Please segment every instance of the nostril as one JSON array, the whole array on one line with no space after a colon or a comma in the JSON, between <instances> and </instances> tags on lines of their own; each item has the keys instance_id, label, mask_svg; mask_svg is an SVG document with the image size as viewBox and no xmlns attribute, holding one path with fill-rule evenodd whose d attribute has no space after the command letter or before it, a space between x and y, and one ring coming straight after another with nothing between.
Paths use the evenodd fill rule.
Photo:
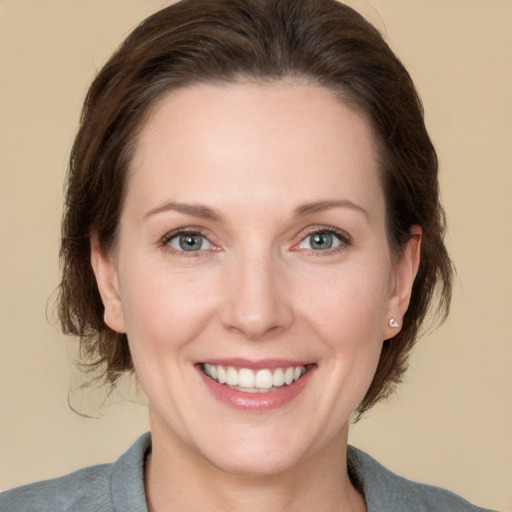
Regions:
<instances>
[{"instance_id":1,"label":"nostril","mask_svg":"<svg viewBox=\"0 0 512 512\"><path fill-rule=\"evenodd\" d=\"M286 325L278 324L276 322L272 324L268 322L248 321L243 322L238 321L226 325L226 328L233 333L244 337L249 340L256 341L261 339L265 339L276 336L287 329Z\"/></svg>"}]
</instances>

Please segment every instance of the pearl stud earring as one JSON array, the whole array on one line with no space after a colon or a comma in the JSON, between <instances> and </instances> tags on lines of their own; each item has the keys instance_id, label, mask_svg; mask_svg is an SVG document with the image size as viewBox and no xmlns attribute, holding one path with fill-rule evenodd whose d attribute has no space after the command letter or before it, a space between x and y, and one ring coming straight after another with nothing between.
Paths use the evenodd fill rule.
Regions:
<instances>
[{"instance_id":1,"label":"pearl stud earring","mask_svg":"<svg viewBox=\"0 0 512 512\"><path fill-rule=\"evenodd\" d=\"M394 328L398 328L399 326L398 322L393 318L390 318L388 324L390 327Z\"/></svg>"}]
</instances>

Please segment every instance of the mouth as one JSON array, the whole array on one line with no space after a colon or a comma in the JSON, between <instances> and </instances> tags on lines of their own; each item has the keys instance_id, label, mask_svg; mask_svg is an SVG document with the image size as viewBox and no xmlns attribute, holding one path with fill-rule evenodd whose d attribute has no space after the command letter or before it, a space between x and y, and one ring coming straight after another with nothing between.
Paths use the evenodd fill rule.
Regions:
<instances>
[{"instance_id":1,"label":"mouth","mask_svg":"<svg viewBox=\"0 0 512 512\"><path fill-rule=\"evenodd\" d=\"M272 359L253 361L242 359L231 359L227 360L208 360L195 365L198 372L210 393L219 401L231 408L252 413L261 413L284 407L293 402L308 386L318 368L316 363L278 359Z\"/></svg>"},{"instance_id":2,"label":"mouth","mask_svg":"<svg viewBox=\"0 0 512 512\"><path fill-rule=\"evenodd\" d=\"M285 365L274 368L264 368L253 369L245 367L236 368L230 365L202 363L199 366L203 373L212 380L233 390L248 393L266 393L278 391L290 386L303 378L306 374L314 365L310 364L304 365Z\"/></svg>"}]
</instances>

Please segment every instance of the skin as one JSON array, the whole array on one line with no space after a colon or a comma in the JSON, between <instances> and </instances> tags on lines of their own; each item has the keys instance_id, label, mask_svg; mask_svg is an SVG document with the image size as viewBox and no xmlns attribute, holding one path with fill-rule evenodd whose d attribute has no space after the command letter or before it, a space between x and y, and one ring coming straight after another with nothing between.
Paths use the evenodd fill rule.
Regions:
<instances>
[{"instance_id":1,"label":"skin","mask_svg":"<svg viewBox=\"0 0 512 512\"><path fill-rule=\"evenodd\" d=\"M146 469L146 492L151 510L308 511L366 510L364 499L351 485L345 465L349 419L371 383L383 342L399 331L387 325L391 316L400 322L406 310L419 261L420 227L413 227L413 237L399 257L391 254L385 230L385 205L368 122L323 88L307 84L280 82L266 85L248 83L194 86L170 93L155 106L142 129L131 167L128 190L120 221L118 243L110 255L104 253L93 235L91 259L105 306L105 321L112 329L127 333L137 376L149 400L153 451ZM199 361L237 357L255 361L276 358L311 362L314 369L302 392L282 407L268 411L242 411L225 406L209 392L197 367ZM174 235L178 228L202 234L200 250L185 253ZM332 249L323 250L311 245L311 234L334 230Z\"/></svg>"}]
</instances>

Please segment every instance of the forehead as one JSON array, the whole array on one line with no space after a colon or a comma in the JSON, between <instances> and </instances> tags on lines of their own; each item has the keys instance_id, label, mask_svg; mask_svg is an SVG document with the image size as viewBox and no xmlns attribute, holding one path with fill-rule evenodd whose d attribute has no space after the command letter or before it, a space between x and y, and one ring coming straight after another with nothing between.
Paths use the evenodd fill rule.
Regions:
<instances>
[{"instance_id":1,"label":"forehead","mask_svg":"<svg viewBox=\"0 0 512 512\"><path fill-rule=\"evenodd\" d=\"M196 201L207 202L227 194L243 202L247 198L274 196L282 203L282 196L306 202L312 199L330 199L330 195L349 191L353 199L363 201L363 195L381 196L373 139L369 125L363 117L341 101L328 89L314 85L285 82L267 84L242 83L193 86L170 92L154 106L140 132L130 169L129 194L135 190L142 200L161 201L183 198L168 195L193 195Z\"/></svg>"}]
</instances>

